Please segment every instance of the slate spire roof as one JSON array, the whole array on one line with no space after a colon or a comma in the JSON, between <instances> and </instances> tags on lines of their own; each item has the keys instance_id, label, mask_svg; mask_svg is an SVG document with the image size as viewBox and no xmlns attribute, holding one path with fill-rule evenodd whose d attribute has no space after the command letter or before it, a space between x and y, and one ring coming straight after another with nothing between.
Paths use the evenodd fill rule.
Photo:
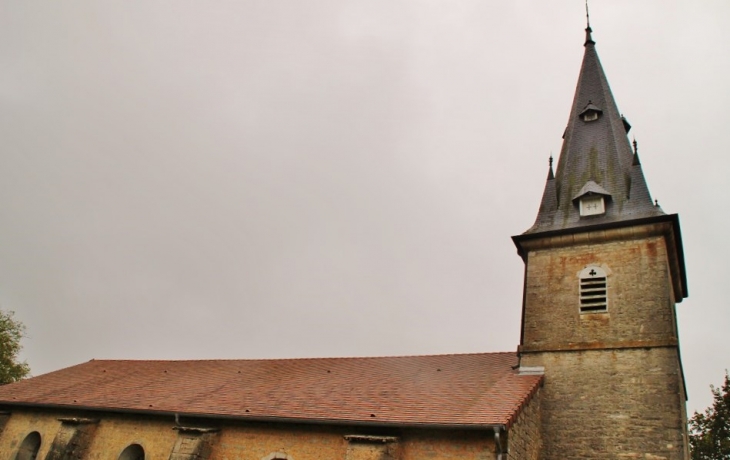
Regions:
<instances>
[{"instance_id":1,"label":"slate spire roof","mask_svg":"<svg viewBox=\"0 0 730 460\"><path fill-rule=\"evenodd\" d=\"M663 211L652 201L637 154L632 151L627 135L630 125L618 109L597 53L590 25L586 29L585 50L568 124L563 136L563 143L556 171L552 174L552 164L545 187L537 218L533 226L524 234L531 234L591 226L605 223L627 221L647 217L664 215ZM595 193L597 189L605 197L606 207L605 214L581 218L576 198L584 191Z\"/></svg>"}]
</instances>

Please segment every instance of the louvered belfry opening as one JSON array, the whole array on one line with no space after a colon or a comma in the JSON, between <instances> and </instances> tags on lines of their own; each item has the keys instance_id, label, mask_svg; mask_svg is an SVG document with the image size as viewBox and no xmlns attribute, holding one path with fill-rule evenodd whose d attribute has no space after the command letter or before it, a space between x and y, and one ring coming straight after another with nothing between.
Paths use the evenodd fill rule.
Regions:
<instances>
[{"instance_id":1,"label":"louvered belfry opening","mask_svg":"<svg viewBox=\"0 0 730 460\"><path fill-rule=\"evenodd\" d=\"M580 274L580 313L603 312L607 311L607 277L605 271L599 267L586 267Z\"/></svg>"}]
</instances>

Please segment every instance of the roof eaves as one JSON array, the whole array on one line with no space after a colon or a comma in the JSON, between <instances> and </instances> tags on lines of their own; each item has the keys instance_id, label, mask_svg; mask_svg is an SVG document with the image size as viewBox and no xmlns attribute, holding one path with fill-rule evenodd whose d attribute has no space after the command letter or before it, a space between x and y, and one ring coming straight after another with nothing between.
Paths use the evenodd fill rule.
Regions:
<instances>
[{"instance_id":1,"label":"roof eaves","mask_svg":"<svg viewBox=\"0 0 730 460\"><path fill-rule=\"evenodd\" d=\"M536 380L532 387L523 400L522 400L517 408L512 414L505 426L508 430L512 426L522 412L533 399L537 393L539 389L543 386L544 382L544 375L540 375L540 377Z\"/></svg>"},{"instance_id":2,"label":"roof eaves","mask_svg":"<svg viewBox=\"0 0 730 460\"><path fill-rule=\"evenodd\" d=\"M147 415L173 418L182 416L193 418L221 420L244 422L319 425L354 426L416 428L424 428L446 430L492 430L496 428L505 429L507 424L454 424L432 423L409 423L382 421L367 421L357 420L280 417L243 416L171 411L156 410L129 409L109 407L87 406L20 402L0 401L0 408L5 409L16 407L40 409L69 410L95 412L105 412L121 414Z\"/></svg>"}]
</instances>

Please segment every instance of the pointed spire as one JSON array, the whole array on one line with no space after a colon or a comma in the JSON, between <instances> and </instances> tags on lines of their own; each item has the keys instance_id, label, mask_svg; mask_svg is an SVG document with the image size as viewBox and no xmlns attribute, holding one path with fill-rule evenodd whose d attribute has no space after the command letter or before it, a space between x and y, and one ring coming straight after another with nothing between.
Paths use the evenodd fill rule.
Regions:
<instances>
[{"instance_id":1,"label":"pointed spire","mask_svg":"<svg viewBox=\"0 0 730 460\"><path fill-rule=\"evenodd\" d=\"M585 4L586 10L586 20L587 26L585 30L586 34L586 38L585 41L584 46L591 44L591 45L595 45L595 41L593 41L592 36L592 29L590 25L590 21L588 4L588 0L586 0Z\"/></svg>"},{"instance_id":2,"label":"pointed spire","mask_svg":"<svg viewBox=\"0 0 730 460\"><path fill-rule=\"evenodd\" d=\"M563 143L555 171L550 167L548 180L535 225L526 233L533 233L583 227L602 223L628 220L662 214L662 210L653 205L638 157L636 144L632 150L627 134L630 126L618 109L592 39L588 11L586 2L587 33L584 54L570 115L563 137ZM605 190L606 208L602 215L581 216L576 197L591 181Z\"/></svg>"}]
</instances>

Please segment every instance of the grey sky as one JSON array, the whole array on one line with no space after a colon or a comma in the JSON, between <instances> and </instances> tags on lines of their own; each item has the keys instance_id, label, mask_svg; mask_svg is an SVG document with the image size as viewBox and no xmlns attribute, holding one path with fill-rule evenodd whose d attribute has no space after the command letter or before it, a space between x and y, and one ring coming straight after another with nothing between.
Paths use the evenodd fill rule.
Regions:
<instances>
[{"instance_id":1,"label":"grey sky","mask_svg":"<svg viewBox=\"0 0 730 460\"><path fill-rule=\"evenodd\" d=\"M515 350L518 342L523 266L509 237L527 229L535 219L550 156L559 152L582 56L585 21L583 0L499 2L481 0L243 1L36 2L0 0L0 301L28 326L24 355L36 375L94 358L246 358L420 354ZM710 403L708 384L720 382L730 357L730 301L724 292L730 222L729 158L730 2L653 1L592 1L591 16L597 48L621 112L632 122L649 188L667 213L680 213L691 297L678 305L684 367L693 411Z\"/></svg>"}]
</instances>

